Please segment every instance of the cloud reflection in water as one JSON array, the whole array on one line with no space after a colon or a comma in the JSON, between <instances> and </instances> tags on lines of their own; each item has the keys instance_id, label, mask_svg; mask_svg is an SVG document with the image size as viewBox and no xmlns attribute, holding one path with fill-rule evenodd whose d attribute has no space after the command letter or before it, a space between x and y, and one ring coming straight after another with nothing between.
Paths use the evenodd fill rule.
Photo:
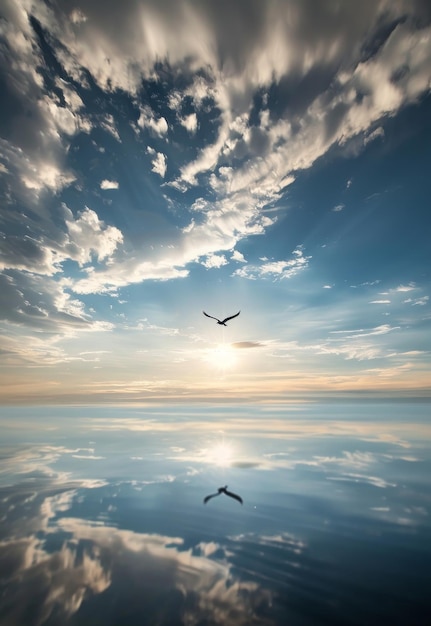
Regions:
<instances>
[{"instance_id":1,"label":"cloud reflection in water","mask_svg":"<svg viewBox=\"0 0 431 626\"><path fill-rule=\"evenodd\" d=\"M417 624L426 623L426 584L431 545L429 483L431 465L426 420L427 406L410 406L408 428L400 408L399 419L384 407L368 407L362 421L345 407L344 419L331 413L332 430L323 414L329 409L317 406L286 413L284 419L278 412L250 415L248 432L241 414L204 415L171 424L169 415L149 416L142 410L143 423L154 423L153 429L138 429L139 417L125 414L122 430L120 409L106 429L91 430L97 419L77 409L73 420L64 417L59 430L41 433L40 424L17 435L23 415L15 415L15 430L8 419L10 442L1 449L0 473L0 622L8 625L121 624L294 624ZM201 504L203 495L224 483L244 496L244 507L234 507L228 498L216 500L210 511ZM223 440L230 448L222 466L202 453L211 442Z\"/></svg>"}]
</instances>

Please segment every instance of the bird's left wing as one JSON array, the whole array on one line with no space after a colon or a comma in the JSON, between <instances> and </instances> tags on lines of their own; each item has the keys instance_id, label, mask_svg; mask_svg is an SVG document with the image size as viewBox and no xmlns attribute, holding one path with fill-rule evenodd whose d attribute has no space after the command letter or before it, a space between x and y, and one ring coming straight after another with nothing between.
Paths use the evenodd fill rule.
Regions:
<instances>
[{"instance_id":1,"label":"bird's left wing","mask_svg":"<svg viewBox=\"0 0 431 626\"><path fill-rule=\"evenodd\" d=\"M239 315L241 311L240 311L236 314L231 316L224 319L223 322L224 323L239 316Z\"/></svg>"},{"instance_id":2,"label":"bird's left wing","mask_svg":"<svg viewBox=\"0 0 431 626\"><path fill-rule=\"evenodd\" d=\"M242 498L238 495L234 493L227 490L225 490L224 493L229 496L237 500L238 501L242 504L243 504L243 502Z\"/></svg>"},{"instance_id":3,"label":"bird's left wing","mask_svg":"<svg viewBox=\"0 0 431 626\"><path fill-rule=\"evenodd\" d=\"M214 494L211 494L205 497L203 501L205 505L211 498L218 496L219 495L220 495L218 492Z\"/></svg>"},{"instance_id":4,"label":"bird's left wing","mask_svg":"<svg viewBox=\"0 0 431 626\"><path fill-rule=\"evenodd\" d=\"M219 321L218 318L215 317L208 314L204 311L203 310L203 314L208 317L216 320Z\"/></svg>"}]
</instances>

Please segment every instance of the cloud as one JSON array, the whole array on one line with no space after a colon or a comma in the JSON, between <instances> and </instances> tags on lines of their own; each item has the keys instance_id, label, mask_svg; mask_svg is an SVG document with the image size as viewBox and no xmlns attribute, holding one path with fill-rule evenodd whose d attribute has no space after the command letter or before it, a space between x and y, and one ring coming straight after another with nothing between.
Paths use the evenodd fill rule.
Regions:
<instances>
[{"instance_id":1,"label":"cloud","mask_svg":"<svg viewBox=\"0 0 431 626\"><path fill-rule=\"evenodd\" d=\"M373 328L365 329L343 330L330 331L330 334L335 335L343 335L345 339L351 339L361 337L371 336L376 335L382 335L386 334L395 330L399 330L401 328L398 326L391 326L388 324L384 324Z\"/></svg>"},{"instance_id":2,"label":"cloud","mask_svg":"<svg viewBox=\"0 0 431 626\"><path fill-rule=\"evenodd\" d=\"M109 180L107 179L103 179L100 184L100 188L104 190L113 189L118 189L119 187L119 183L116 181Z\"/></svg>"},{"instance_id":3,"label":"cloud","mask_svg":"<svg viewBox=\"0 0 431 626\"><path fill-rule=\"evenodd\" d=\"M274 280L279 280L293 277L300 271L306 269L311 256L304 256L302 249L303 248L299 247L293 251L293 258L283 261L269 261L265 262L260 265L247 265L234 271L234 276L255 280L258 278L271 278Z\"/></svg>"},{"instance_id":4,"label":"cloud","mask_svg":"<svg viewBox=\"0 0 431 626\"><path fill-rule=\"evenodd\" d=\"M423 296L423 297L412 300L411 299L403 301L411 303L412 306L423 306L427 304L429 300L429 296Z\"/></svg>"},{"instance_id":5,"label":"cloud","mask_svg":"<svg viewBox=\"0 0 431 626\"><path fill-rule=\"evenodd\" d=\"M145 128L149 129L151 134L154 136L162 137L166 135L168 131L168 125L166 119L162 117L157 118L156 116L149 106L140 106L140 115L137 123L140 128L145 129Z\"/></svg>"},{"instance_id":6,"label":"cloud","mask_svg":"<svg viewBox=\"0 0 431 626\"><path fill-rule=\"evenodd\" d=\"M0 278L0 308L3 319L15 324L21 325L40 330L52 331L56 329L60 331L84 329L91 326L91 318L85 313L83 304L64 291L64 286L54 280L40 276L28 274L4 273ZM43 341L41 337L35 340L33 347L37 346ZM45 349L49 352L52 348L48 339ZM27 352L31 344L23 346L23 350Z\"/></svg>"},{"instance_id":7,"label":"cloud","mask_svg":"<svg viewBox=\"0 0 431 626\"><path fill-rule=\"evenodd\" d=\"M378 488L384 489L397 486L397 484L388 481L380 477L368 475L357 473L346 473L342 475L332 476L328 476L327 479L330 480L344 482L353 482L357 483L359 482L372 485Z\"/></svg>"},{"instance_id":8,"label":"cloud","mask_svg":"<svg viewBox=\"0 0 431 626\"><path fill-rule=\"evenodd\" d=\"M140 259L133 258L125 261L123 260L113 265L109 265L106 269L98 270L88 269L86 278L80 278L76 280L68 280L67 285L75 294L87 294L114 293L120 288L130 284L142 282L144 280L150 280L165 281L188 277L189 271L175 266L175 262L172 262L168 259L159 262L143 261Z\"/></svg>"},{"instance_id":9,"label":"cloud","mask_svg":"<svg viewBox=\"0 0 431 626\"><path fill-rule=\"evenodd\" d=\"M179 589L181 602L171 606L170 619L187 622L192 618L204 622L243 626L257 620L262 607L271 604L272 593L266 588L244 576L239 577L230 561L234 553L223 545L202 541L185 549L183 538L174 536L136 532L65 515L71 508L71 502L76 492L66 484L60 485L45 480L43 487L35 491L33 500L28 498L28 491L15 493L14 520L5 514L3 539L0 545L1 560L8 565L0 574L16 600L4 606L4 618L14 623L24 622L29 600L32 606L32 616L35 623L42 623L55 616L63 621L76 614L89 598L103 593L111 607L110 614L119 623L130 618L131 606L136 620L141 621L151 616L157 621L158 607L166 605ZM60 540L58 549L45 547L51 537L54 541L66 536L70 538L66 541ZM142 593L142 581L151 580L151 593ZM85 485L80 483L80 498L87 499ZM215 551L224 554L221 559L213 559ZM25 510L26 514L16 519L16 513ZM159 598L154 605L154 594Z\"/></svg>"},{"instance_id":10,"label":"cloud","mask_svg":"<svg viewBox=\"0 0 431 626\"><path fill-rule=\"evenodd\" d=\"M69 236L69 241L65 247L69 256L81 265L90 262L94 253L99 262L105 260L113 254L117 247L123 240L123 236L119 229L113 226L108 226L101 220L100 220L96 212L86 207L75 219L70 209L64 206L65 220Z\"/></svg>"},{"instance_id":11,"label":"cloud","mask_svg":"<svg viewBox=\"0 0 431 626\"><path fill-rule=\"evenodd\" d=\"M409 285L399 285L395 290L395 291L400 292L408 292L413 290L417 288L416 287L414 283L410 283Z\"/></svg>"},{"instance_id":12,"label":"cloud","mask_svg":"<svg viewBox=\"0 0 431 626\"><path fill-rule=\"evenodd\" d=\"M90 460L101 460L107 458L103 456L89 455L84 455L74 454L73 453L72 458Z\"/></svg>"},{"instance_id":13,"label":"cloud","mask_svg":"<svg viewBox=\"0 0 431 626\"><path fill-rule=\"evenodd\" d=\"M0 298L0 316L11 323L48 331L69 332L81 330L100 330L112 328L112 324L108 322L95 322L85 308L83 302L72 296L69 291L73 284L72 280L63 276L63 264L67 261L75 261L80 268L85 268L86 275L91 275L93 268L90 264L94 262L110 264L113 255L123 240L122 234L116 227L105 224L94 211L87 207L75 216L69 208L63 205L57 216L58 226L47 225L46 232L34 238L27 235L20 237L6 237L0 255L0 267L3 271L0 280L3 287ZM60 228L61 222L62 216L64 229ZM47 345L47 353L53 349ZM33 344L39 344L36 339Z\"/></svg>"},{"instance_id":14,"label":"cloud","mask_svg":"<svg viewBox=\"0 0 431 626\"><path fill-rule=\"evenodd\" d=\"M62 263L68 259L76 261L81 266L91 261L93 256L99 261L107 261L123 240L123 236L117 227L107 225L99 218L95 211L87 207L75 216L67 206L63 205L59 215L62 219L63 230L57 226L47 225L48 232L44 232L34 236L24 235L20 237L4 237L4 245L0 254L0 269L10 269L30 272L34 274L51 276L62 271Z\"/></svg>"},{"instance_id":15,"label":"cloud","mask_svg":"<svg viewBox=\"0 0 431 626\"><path fill-rule=\"evenodd\" d=\"M264 346L265 345L259 342L249 341L241 341L239 342L235 342L231 344L233 348L239 349L243 349L256 348Z\"/></svg>"},{"instance_id":16,"label":"cloud","mask_svg":"<svg viewBox=\"0 0 431 626\"><path fill-rule=\"evenodd\" d=\"M166 161L166 157L163 153L157 152L152 148L148 146L147 152L154 157L152 161L152 171L158 174L163 178L165 177L167 166Z\"/></svg>"},{"instance_id":17,"label":"cloud","mask_svg":"<svg viewBox=\"0 0 431 626\"><path fill-rule=\"evenodd\" d=\"M198 122L196 113L193 113L179 119L181 125L185 127L192 134L196 132L198 126Z\"/></svg>"},{"instance_id":18,"label":"cloud","mask_svg":"<svg viewBox=\"0 0 431 626\"><path fill-rule=\"evenodd\" d=\"M231 257L231 260L242 263L246 263L246 260L243 254L236 250L234 250Z\"/></svg>"},{"instance_id":19,"label":"cloud","mask_svg":"<svg viewBox=\"0 0 431 626\"><path fill-rule=\"evenodd\" d=\"M378 127L378 128L374 130L365 136L364 141L364 145L366 145L369 143L373 141L377 138L383 138L385 135L384 130L382 127Z\"/></svg>"},{"instance_id":20,"label":"cloud","mask_svg":"<svg viewBox=\"0 0 431 626\"><path fill-rule=\"evenodd\" d=\"M203 2L191 11L187 1L169 9L149 0L143 6L128 1L122 11L102 11L97 4L86 7L79 22L73 22L62 5L37 13L38 18L63 44L62 61L72 76L78 67L87 68L103 90L121 89L135 93L142 78L153 75L155 64L166 58L173 64L190 63L194 69L205 68L206 72L183 91L193 93L195 105L211 95L221 112L217 141L204 149L197 159L183 169L183 180L192 184L198 174L216 166L222 156L238 154L240 144L246 146L251 155L261 141L257 154L263 161L251 158L242 173L248 172L255 186L262 181L261 173L279 172L272 179L272 200L292 171L309 166L335 142L344 142L361 132L366 133L380 117L415 99L429 87L426 69L427 47L426 27L421 38L411 38L413 26L408 20L392 30L375 54L359 61L359 51L370 30L370 25L383 21L392 23L409 8L407 2L401 7L371 5L361 11L342 5L332 12L324 5L319 10L319 30L315 26L316 16L308 4L295 7L295 20L288 20L283 2L268 6L256 2L246 21L239 7L229 7L229 28L222 9L215 13L210 3ZM302 132L293 135L288 121L283 118L271 126L263 109L258 127L248 128L242 140L235 136L238 128L244 129L244 118L255 90L263 86L268 88L275 83L287 102L292 94L294 115L303 114ZM149 129L158 137L167 133L167 121L147 106L141 106L138 124ZM327 78L305 97L296 87L303 78L319 71ZM183 117L191 130L194 126L194 112ZM400 67L408 67L394 83L392 78ZM171 94L171 100L182 101L177 92ZM366 94L363 99L355 99L355 93ZM190 29L200 35L190 38ZM233 27L241 23L241 34ZM223 61L217 55L223 49ZM325 85L327 93L319 92Z\"/></svg>"},{"instance_id":21,"label":"cloud","mask_svg":"<svg viewBox=\"0 0 431 626\"><path fill-rule=\"evenodd\" d=\"M212 255L208 255L204 261L202 261L202 265L208 269L215 268L219 268L223 266L228 264L228 262L225 256L221 255L211 254Z\"/></svg>"}]
</instances>

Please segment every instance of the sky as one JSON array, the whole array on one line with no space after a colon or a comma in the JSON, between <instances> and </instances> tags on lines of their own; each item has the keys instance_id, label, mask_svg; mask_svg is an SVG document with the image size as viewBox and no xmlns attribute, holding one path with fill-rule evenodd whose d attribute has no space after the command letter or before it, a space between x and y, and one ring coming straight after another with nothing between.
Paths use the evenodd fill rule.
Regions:
<instances>
[{"instance_id":1,"label":"sky","mask_svg":"<svg viewBox=\"0 0 431 626\"><path fill-rule=\"evenodd\" d=\"M0 282L1 380L0 401L4 404L283 402L313 398L429 398L431 357L429 176L431 156L431 5L423 0L368 0L360 3L304 0L199 0L52 0L3 0L0 15ZM220 319L242 311L226 328L203 316L203 310Z\"/></svg>"}]
</instances>

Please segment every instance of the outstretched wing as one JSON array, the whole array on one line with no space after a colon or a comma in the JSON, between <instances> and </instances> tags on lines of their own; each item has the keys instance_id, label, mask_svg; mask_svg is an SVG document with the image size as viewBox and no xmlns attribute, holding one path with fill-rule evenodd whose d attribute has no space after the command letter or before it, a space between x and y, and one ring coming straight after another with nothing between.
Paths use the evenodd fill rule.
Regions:
<instances>
[{"instance_id":1,"label":"outstretched wing","mask_svg":"<svg viewBox=\"0 0 431 626\"><path fill-rule=\"evenodd\" d=\"M215 321L219 321L218 318L212 316L208 314L204 311L203 310L203 314L208 317L217 320Z\"/></svg>"},{"instance_id":2,"label":"outstretched wing","mask_svg":"<svg viewBox=\"0 0 431 626\"><path fill-rule=\"evenodd\" d=\"M242 505L243 503L243 502L242 498L238 495L225 489L224 492L227 495L235 499L241 503Z\"/></svg>"},{"instance_id":3,"label":"outstretched wing","mask_svg":"<svg viewBox=\"0 0 431 626\"><path fill-rule=\"evenodd\" d=\"M205 497L203 501L205 505L211 498L221 495L220 494L219 492L218 492L214 494L211 494Z\"/></svg>"},{"instance_id":4,"label":"outstretched wing","mask_svg":"<svg viewBox=\"0 0 431 626\"><path fill-rule=\"evenodd\" d=\"M229 317L225 318L222 322L223 324L228 321L237 317L238 315L239 317L240 312L240 310L238 313Z\"/></svg>"}]
</instances>

